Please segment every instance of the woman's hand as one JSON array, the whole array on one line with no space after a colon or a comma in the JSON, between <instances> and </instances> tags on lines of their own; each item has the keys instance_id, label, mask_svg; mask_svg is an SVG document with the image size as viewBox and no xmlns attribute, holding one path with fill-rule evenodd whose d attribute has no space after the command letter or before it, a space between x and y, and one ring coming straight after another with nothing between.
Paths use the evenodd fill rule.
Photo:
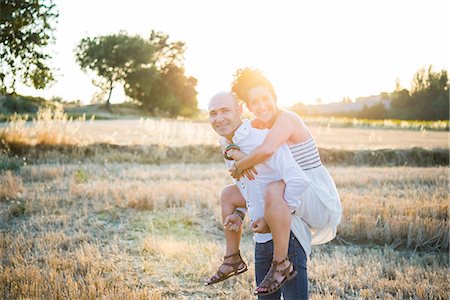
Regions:
<instances>
[{"instance_id":1,"label":"woman's hand","mask_svg":"<svg viewBox=\"0 0 450 300\"><path fill-rule=\"evenodd\" d=\"M271 232L270 229L264 219L265 218L260 218L251 223L251 228L254 233L269 233Z\"/></svg>"},{"instance_id":2,"label":"woman's hand","mask_svg":"<svg viewBox=\"0 0 450 300\"><path fill-rule=\"evenodd\" d=\"M233 167L229 169L230 175L237 180L239 180L243 176L247 177L250 180L254 180L257 173L256 168L252 167L248 169L241 170L234 166ZM228 155L236 161L238 161L247 156L248 155L239 150L235 149L232 149L228 151Z\"/></svg>"},{"instance_id":3,"label":"woman's hand","mask_svg":"<svg viewBox=\"0 0 450 300\"><path fill-rule=\"evenodd\" d=\"M249 169L239 170L241 169L237 168L235 164L229 169L229 171L231 176L237 180L239 180L244 176L248 178L250 180L254 180L257 173L256 169L253 167Z\"/></svg>"}]
</instances>

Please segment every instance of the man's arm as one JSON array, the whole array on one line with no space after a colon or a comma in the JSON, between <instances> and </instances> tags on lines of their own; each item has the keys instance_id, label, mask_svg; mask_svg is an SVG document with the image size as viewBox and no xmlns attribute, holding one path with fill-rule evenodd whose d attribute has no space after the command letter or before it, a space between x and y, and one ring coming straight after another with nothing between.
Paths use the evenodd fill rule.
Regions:
<instances>
[{"instance_id":1,"label":"man's arm","mask_svg":"<svg viewBox=\"0 0 450 300\"><path fill-rule=\"evenodd\" d=\"M269 161L269 165L276 171L278 177L284 181L286 186L285 188L284 199L287 203L291 211L292 212L299 208L301 203L300 196L309 188L311 181L303 170L302 170L294 159L286 144L282 144Z\"/></svg>"}]
</instances>

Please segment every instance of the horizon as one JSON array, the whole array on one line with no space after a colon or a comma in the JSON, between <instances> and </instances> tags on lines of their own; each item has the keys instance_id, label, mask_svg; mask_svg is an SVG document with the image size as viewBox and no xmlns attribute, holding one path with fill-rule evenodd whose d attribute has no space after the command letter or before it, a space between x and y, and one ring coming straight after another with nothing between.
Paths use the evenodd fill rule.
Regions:
<instances>
[{"instance_id":1,"label":"horizon","mask_svg":"<svg viewBox=\"0 0 450 300\"><path fill-rule=\"evenodd\" d=\"M449 30L447 14L449 6L447 1L381 1L363 4L353 1L309 3L257 1L217 3L203 2L202 6L175 0L147 4L136 0L128 1L125 8L117 1L99 1L92 3L85 1L56 3L60 14L55 27L56 44L50 47L53 57L51 64L56 70L55 75L57 82L42 92L18 84L16 92L45 98L60 97L67 101L80 100L82 104L88 104L98 90L91 82L93 76L83 73L75 61L73 49L82 38L118 33L122 29L131 35L138 34L146 38L152 29L168 34L171 41L180 40L186 44L185 63L186 75L197 78L198 104L199 109L204 109L209 98L218 90L229 90L235 69L248 66L260 69L272 82L280 100L280 106L285 107L301 102L306 105L315 104L319 98L324 104L342 101L345 96L354 99L394 91L397 78L401 86L409 90L414 73L433 64L433 70L447 69L449 48L448 43ZM112 103L121 103L126 97L117 84L111 98ZM79 15L84 15L81 23Z\"/></svg>"}]
</instances>

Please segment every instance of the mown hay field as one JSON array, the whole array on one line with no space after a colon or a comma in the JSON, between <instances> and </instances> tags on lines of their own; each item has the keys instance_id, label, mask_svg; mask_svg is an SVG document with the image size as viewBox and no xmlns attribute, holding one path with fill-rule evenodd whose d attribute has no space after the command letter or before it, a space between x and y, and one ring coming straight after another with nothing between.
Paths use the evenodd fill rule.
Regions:
<instances>
[{"instance_id":1,"label":"mown hay field","mask_svg":"<svg viewBox=\"0 0 450 300\"><path fill-rule=\"evenodd\" d=\"M44 148L35 151L47 153L41 161L3 154L4 166L10 161L23 161L12 168L0 168L0 296L5 299L253 299L254 279L252 234L246 223L242 244L243 256L250 266L249 272L212 287L203 287L203 280L215 271L224 253L224 237L220 219L219 194L223 186L232 182L222 163L133 163L131 159L121 163L104 160L61 160L62 152ZM344 212L337 238L331 243L314 247L308 265L310 299L447 299L450 292L448 285L449 242L448 227L449 181L448 166L373 166L336 164L328 168L335 179L342 201ZM36 131L18 123L15 133L24 146L32 144L34 136L53 144L76 148L81 145L61 136L98 142L103 136L92 128L99 125L105 137L111 132L117 132L109 142L118 143L123 139L125 146L147 142L151 144L201 145L216 142L216 137L207 124L190 122L175 122L162 121L159 132L166 132L157 143L151 135L133 142L130 137L139 137L143 132L119 131L128 121L101 123L85 121L79 125L67 121L67 130L76 134L72 137L55 123L50 122ZM447 148L447 133L443 132L435 147L429 139L428 148ZM364 142L359 135L349 136L347 131L346 139L356 145ZM401 131L396 140L408 133L429 134L418 131ZM82 126L94 126L83 134ZM377 130L388 135L395 130ZM331 132L349 127L325 129ZM397 142L402 150L410 146ZM371 129L367 129L362 136L370 135ZM383 148L384 136L377 147ZM387 148L393 148L394 136ZM321 136L313 131L320 143ZM124 130L135 130L129 125ZM140 126L145 128L145 119Z\"/></svg>"},{"instance_id":2,"label":"mown hay field","mask_svg":"<svg viewBox=\"0 0 450 300\"><path fill-rule=\"evenodd\" d=\"M213 287L202 287L202 281L218 266L224 250L223 230L220 221L220 206L218 196L222 186L231 182L221 164L175 164L162 166L130 164L75 164L71 165L30 165L22 168L19 175L9 171L1 173L0 204L0 255L1 259L0 294L7 299L27 298L58 299L112 298L133 299L251 299L254 286L253 269L239 277ZM308 264L311 299L355 298L444 299L448 297L448 175L445 167L423 168L401 167L396 168L334 167L330 169L339 189L344 209L343 221L339 228L338 237L333 243L315 247ZM253 260L251 232L246 225L243 240L244 258L252 265Z\"/></svg>"}]
</instances>

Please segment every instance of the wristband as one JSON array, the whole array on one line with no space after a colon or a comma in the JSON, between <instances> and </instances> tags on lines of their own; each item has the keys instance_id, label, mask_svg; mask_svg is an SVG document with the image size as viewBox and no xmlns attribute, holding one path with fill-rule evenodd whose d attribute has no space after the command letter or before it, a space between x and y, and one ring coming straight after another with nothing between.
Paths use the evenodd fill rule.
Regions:
<instances>
[{"instance_id":1,"label":"wristband","mask_svg":"<svg viewBox=\"0 0 450 300\"><path fill-rule=\"evenodd\" d=\"M224 150L224 154L223 154L225 159L229 160L233 160L233 158L229 156L228 155L228 151L232 149L239 150L241 149L237 146L233 144L231 144L227 146L225 152Z\"/></svg>"},{"instance_id":2,"label":"wristband","mask_svg":"<svg viewBox=\"0 0 450 300\"><path fill-rule=\"evenodd\" d=\"M229 160L233 160L233 158L228 156L228 154L225 150L223 153L223 155L224 159Z\"/></svg>"},{"instance_id":3,"label":"wristband","mask_svg":"<svg viewBox=\"0 0 450 300\"><path fill-rule=\"evenodd\" d=\"M236 145L232 143L230 144L226 147L225 151L227 151L231 149L235 149L240 150L240 148Z\"/></svg>"},{"instance_id":4,"label":"wristband","mask_svg":"<svg viewBox=\"0 0 450 300\"><path fill-rule=\"evenodd\" d=\"M245 215L245 213L239 210L235 209L234 214L236 214L240 217L242 221L244 221Z\"/></svg>"}]
</instances>

